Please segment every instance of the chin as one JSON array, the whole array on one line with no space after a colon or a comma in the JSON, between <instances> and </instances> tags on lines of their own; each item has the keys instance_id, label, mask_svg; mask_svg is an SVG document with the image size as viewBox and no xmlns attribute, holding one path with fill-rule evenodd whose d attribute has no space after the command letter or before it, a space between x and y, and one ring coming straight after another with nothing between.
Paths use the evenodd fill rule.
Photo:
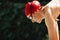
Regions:
<instances>
[{"instance_id":1,"label":"chin","mask_svg":"<svg viewBox=\"0 0 60 40\"><path fill-rule=\"evenodd\" d=\"M41 23L43 21L37 21L37 23Z\"/></svg>"},{"instance_id":2,"label":"chin","mask_svg":"<svg viewBox=\"0 0 60 40\"><path fill-rule=\"evenodd\" d=\"M40 21L39 23L41 23Z\"/></svg>"}]
</instances>

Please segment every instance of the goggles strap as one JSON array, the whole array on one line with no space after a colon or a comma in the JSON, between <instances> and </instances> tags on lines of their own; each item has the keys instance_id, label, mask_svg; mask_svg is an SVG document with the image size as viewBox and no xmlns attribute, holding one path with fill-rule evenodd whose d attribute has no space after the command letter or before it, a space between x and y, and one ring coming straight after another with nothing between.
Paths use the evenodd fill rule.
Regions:
<instances>
[{"instance_id":1,"label":"goggles strap","mask_svg":"<svg viewBox=\"0 0 60 40\"><path fill-rule=\"evenodd\" d=\"M32 18L32 4L31 2L30 9L30 15Z\"/></svg>"}]
</instances>

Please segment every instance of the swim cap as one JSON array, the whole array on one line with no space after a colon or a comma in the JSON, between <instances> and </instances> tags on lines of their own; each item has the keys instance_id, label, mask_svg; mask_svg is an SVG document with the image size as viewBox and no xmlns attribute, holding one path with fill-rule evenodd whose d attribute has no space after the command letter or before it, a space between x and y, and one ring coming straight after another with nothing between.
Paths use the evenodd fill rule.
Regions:
<instances>
[{"instance_id":1,"label":"swim cap","mask_svg":"<svg viewBox=\"0 0 60 40\"><path fill-rule=\"evenodd\" d=\"M41 6L39 2L37 1L31 1L33 2L28 2L25 7L25 15L28 16L30 14L34 13L36 11L41 9Z\"/></svg>"}]
</instances>

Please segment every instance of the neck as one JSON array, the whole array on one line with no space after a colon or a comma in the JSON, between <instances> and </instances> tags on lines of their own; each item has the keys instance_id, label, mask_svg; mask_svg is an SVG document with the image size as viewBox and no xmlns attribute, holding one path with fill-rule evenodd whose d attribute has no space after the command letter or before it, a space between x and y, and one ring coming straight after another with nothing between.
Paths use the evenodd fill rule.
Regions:
<instances>
[{"instance_id":1,"label":"neck","mask_svg":"<svg viewBox=\"0 0 60 40\"><path fill-rule=\"evenodd\" d=\"M45 13L44 10L40 10L41 15L44 17L45 17Z\"/></svg>"}]
</instances>

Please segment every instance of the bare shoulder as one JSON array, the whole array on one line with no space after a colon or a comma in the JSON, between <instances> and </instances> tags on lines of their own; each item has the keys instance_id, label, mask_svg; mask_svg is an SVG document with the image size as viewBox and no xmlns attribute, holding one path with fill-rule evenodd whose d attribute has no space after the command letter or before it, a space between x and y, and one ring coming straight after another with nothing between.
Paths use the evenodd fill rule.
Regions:
<instances>
[{"instance_id":1,"label":"bare shoulder","mask_svg":"<svg viewBox=\"0 0 60 40\"><path fill-rule=\"evenodd\" d=\"M44 6L42 9L46 15L49 14L51 15L52 13L51 8L48 6Z\"/></svg>"}]
</instances>

